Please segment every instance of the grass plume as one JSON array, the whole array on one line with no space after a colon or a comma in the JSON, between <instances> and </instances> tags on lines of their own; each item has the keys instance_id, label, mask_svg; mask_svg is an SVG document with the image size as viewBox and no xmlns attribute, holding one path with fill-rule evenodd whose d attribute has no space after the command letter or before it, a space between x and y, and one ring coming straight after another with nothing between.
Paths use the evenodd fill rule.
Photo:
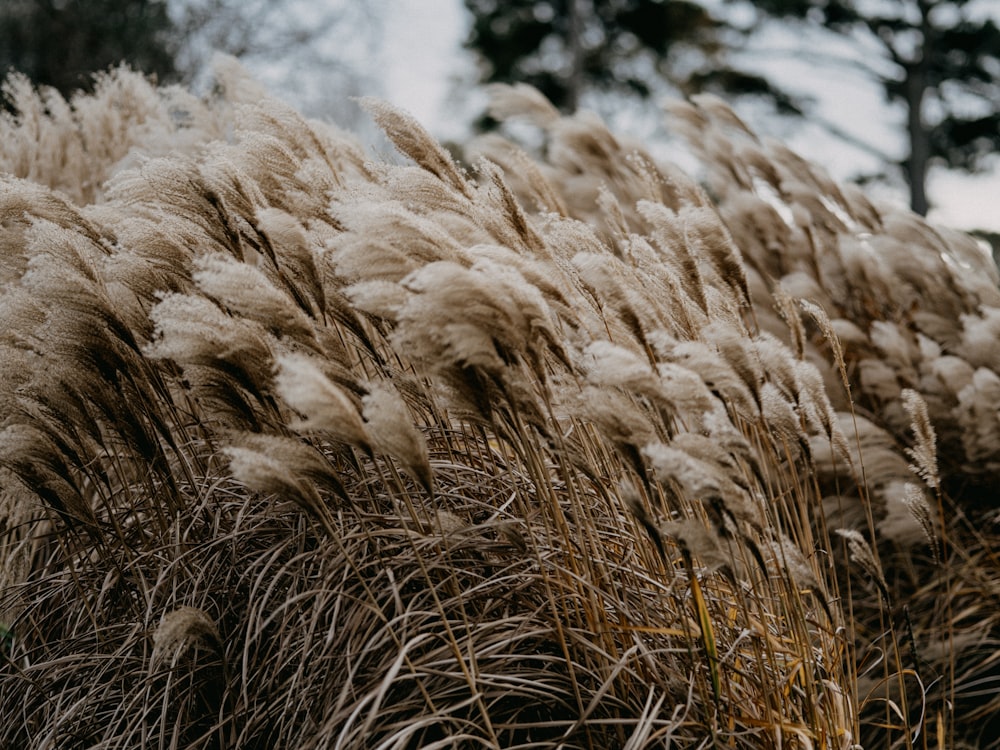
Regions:
<instances>
[{"instance_id":1,"label":"grass plume","mask_svg":"<svg viewBox=\"0 0 1000 750\"><path fill-rule=\"evenodd\" d=\"M467 172L410 117L379 101L365 105L410 163L369 160L350 137L266 97L231 64L221 63L219 93L204 101L115 70L93 94L63 105L11 78L3 157L11 165L0 187L4 377L0 382L0 633L0 747L525 747L913 747L925 741L997 747L999 604L994 493L1000 456L998 362L981 345L997 328L997 272L967 239L843 188L784 148L759 139L719 101L708 98L671 109L677 131L690 131L707 171L704 188L612 134L592 115L561 118L535 91L495 88L495 117L522 117L544 132L542 151L496 138L471 145ZM107 141L86 175L71 157L83 134ZM61 144L71 169L43 161L51 144Z\"/></svg>"}]
</instances>

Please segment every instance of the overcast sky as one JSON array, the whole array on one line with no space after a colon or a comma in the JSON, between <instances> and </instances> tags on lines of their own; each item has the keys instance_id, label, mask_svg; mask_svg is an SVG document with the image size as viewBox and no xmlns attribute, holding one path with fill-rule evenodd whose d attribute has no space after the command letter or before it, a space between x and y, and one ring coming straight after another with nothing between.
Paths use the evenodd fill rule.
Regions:
<instances>
[{"instance_id":1,"label":"overcast sky","mask_svg":"<svg viewBox=\"0 0 1000 750\"><path fill-rule=\"evenodd\" d=\"M387 0L391 10L385 17L384 43L378 64L386 98L411 112L439 138L461 138L467 131L467 122L482 99L455 84L456 80L469 81L475 78L474 65L469 55L460 48L470 22L461 0ZM805 56L794 52L795 39L790 41L791 56L758 64L772 73L780 71L793 85L817 97L822 116L897 157L904 149L892 113L883 106L880 92L857 77L809 64ZM931 200L937 207L931 215L932 220L965 229L980 228L1000 231L1000 174L973 176L938 171L932 174L929 186ZM836 178L843 179L861 169L874 167L874 162L860 151L845 147L814 125L763 133L783 140L805 156L826 166ZM1000 0L990 0L979 4L1000 14ZM905 202L905 194L894 197Z\"/></svg>"}]
</instances>

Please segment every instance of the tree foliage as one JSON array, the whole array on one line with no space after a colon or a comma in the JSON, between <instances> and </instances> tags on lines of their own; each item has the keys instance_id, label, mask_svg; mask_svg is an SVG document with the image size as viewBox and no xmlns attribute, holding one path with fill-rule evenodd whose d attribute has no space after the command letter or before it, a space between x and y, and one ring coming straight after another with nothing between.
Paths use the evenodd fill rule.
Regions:
<instances>
[{"instance_id":1,"label":"tree foliage","mask_svg":"<svg viewBox=\"0 0 1000 750\"><path fill-rule=\"evenodd\" d=\"M76 89L92 90L92 74L125 62L135 70L155 76L159 81L192 84L207 73L214 53L223 52L256 69L262 80L283 92L314 115L326 109L329 99L363 94L356 82L361 73L348 59L360 59L377 38L380 27L375 17L383 7L383 0L328 0L320 7L308 0L0 0L0 79L12 69L21 72L38 85L51 86L67 97Z\"/></svg>"},{"instance_id":2,"label":"tree foliage","mask_svg":"<svg viewBox=\"0 0 1000 750\"><path fill-rule=\"evenodd\" d=\"M646 99L666 82L682 92L715 88L740 93L765 94L785 110L795 110L794 102L771 85L765 78L728 66L725 52L738 39L739 31L694 0L514 0L506 3L493 0L464 0L474 22L465 45L477 53L483 65L481 81L493 83L526 82L536 87L563 111L574 111L587 91L624 93Z\"/></svg>"},{"instance_id":3,"label":"tree foliage","mask_svg":"<svg viewBox=\"0 0 1000 750\"><path fill-rule=\"evenodd\" d=\"M818 26L883 50L882 56L861 63L869 77L883 90L888 100L902 105L906 112L906 138L909 153L900 163L910 188L911 208L924 215L929 208L925 185L929 168L934 162L972 172L985 165L986 158L1000 147L1000 30L990 17L976 10L975 0L899 0L889 3L870 3L857 0L755 0L754 5L762 13L793 23ZM858 65L858 58L851 58L850 65Z\"/></svg>"},{"instance_id":4,"label":"tree foliage","mask_svg":"<svg viewBox=\"0 0 1000 750\"><path fill-rule=\"evenodd\" d=\"M901 104L907 113L905 133L907 156L898 162L883 154L884 161L901 169L909 185L912 209L923 215L929 208L925 185L929 168L935 163L970 171L981 168L1000 145L1000 29L974 0L897 0L879 3L855 0L729 0L721 5L694 0L464 0L474 20L466 45L478 53L483 64L481 79L487 82L526 82L538 88L565 112L574 110L585 92L626 92L645 99L666 81L683 95L704 91L762 97L783 113L806 114L809 106L787 92L775 78L752 72L746 54L738 64L731 52L742 49L764 22L775 20L788 25L793 34L807 27L826 30L850 41L858 53L830 65L831 74L860 65L889 101ZM752 20L735 24L735 17Z\"/></svg>"},{"instance_id":5,"label":"tree foliage","mask_svg":"<svg viewBox=\"0 0 1000 750\"><path fill-rule=\"evenodd\" d=\"M126 61L134 68L163 80L174 79L177 74L174 62L179 40L176 36L165 0L5 0L0 6L0 71L18 70L38 84L50 86L65 95L76 89L90 89L92 73Z\"/></svg>"}]
</instances>

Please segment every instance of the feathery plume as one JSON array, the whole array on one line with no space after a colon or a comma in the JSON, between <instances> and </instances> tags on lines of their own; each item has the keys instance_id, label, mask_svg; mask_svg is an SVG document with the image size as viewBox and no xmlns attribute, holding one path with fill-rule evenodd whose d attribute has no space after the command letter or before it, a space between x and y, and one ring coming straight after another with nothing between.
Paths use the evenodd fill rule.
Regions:
<instances>
[{"instance_id":1,"label":"feathery plume","mask_svg":"<svg viewBox=\"0 0 1000 750\"><path fill-rule=\"evenodd\" d=\"M184 653L196 647L205 647L222 657L223 653L223 642L215 623L206 612L198 608L187 606L182 606L163 614L159 624L153 634L153 649L149 663L151 670L163 661L167 661L173 666Z\"/></svg>"},{"instance_id":2,"label":"feathery plume","mask_svg":"<svg viewBox=\"0 0 1000 750\"><path fill-rule=\"evenodd\" d=\"M772 292L777 311L788 327L794 352L799 359L803 359L806 346L806 336L800 315L793 299L780 284L775 286Z\"/></svg>"},{"instance_id":3,"label":"feathery plume","mask_svg":"<svg viewBox=\"0 0 1000 750\"><path fill-rule=\"evenodd\" d=\"M886 514L878 523L877 527L879 534L906 549L923 542L930 545L934 554L938 554L934 524L934 516L924 490L912 482L893 480L885 484L880 493L886 507Z\"/></svg>"},{"instance_id":4,"label":"feathery plume","mask_svg":"<svg viewBox=\"0 0 1000 750\"><path fill-rule=\"evenodd\" d=\"M218 301L226 308L247 319L254 320L275 333L291 335L307 341L314 340L313 328L309 320L303 312L286 293L275 287L261 270L221 253L212 253L195 258L193 279L204 294Z\"/></svg>"},{"instance_id":5,"label":"feathery plume","mask_svg":"<svg viewBox=\"0 0 1000 750\"><path fill-rule=\"evenodd\" d=\"M657 396L663 396L658 377L651 368L647 360L622 347L607 341L595 341L586 347L582 364L588 380L595 385L621 387L639 394Z\"/></svg>"},{"instance_id":6,"label":"feathery plume","mask_svg":"<svg viewBox=\"0 0 1000 750\"><path fill-rule=\"evenodd\" d=\"M433 476L428 456L427 444L423 435L416 427L403 399L395 389L385 383L367 383L367 393L362 399L366 433L370 438L374 449L395 458L429 494L433 494Z\"/></svg>"},{"instance_id":7,"label":"feathery plume","mask_svg":"<svg viewBox=\"0 0 1000 750\"><path fill-rule=\"evenodd\" d=\"M291 427L298 432L317 431L330 438L362 449L366 452L371 453L371 442L357 405L341 388L329 379L314 359L302 354L288 353L278 356L276 362L275 389L284 401L305 418L291 422Z\"/></svg>"},{"instance_id":8,"label":"feathery plume","mask_svg":"<svg viewBox=\"0 0 1000 750\"><path fill-rule=\"evenodd\" d=\"M397 283L381 279L364 280L345 287L342 291L354 308L369 315L394 323L398 320L399 312L405 305L410 294L404 287Z\"/></svg>"},{"instance_id":9,"label":"feathery plume","mask_svg":"<svg viewBox=\"0 0 1000 750\"><path fill-rule=\"evenodd\" d=\"M728 572L732 569L733 559L731 553L727 552L721 543L717 534L702 522L696 519L686 519L682 521L665 522L660 525L660 530L663 535L674 539L692 554L706 567L708 572L713 572L722 570Z\"/></svg>"},{"instance_id":10,"label":"feathery plume","mask_svg":"<svg viewBox=\"0 0 1000 750\"><path fill-rule=\"evenodd\" d=\"M903 389L901 395L904 406L911 419L911 427L915 440L913 447L907 448L906 452L913 461L911 468L917 476L921 477L931 488L937 490L941 484L937 464L936 435L928 414L927 405L922 396L914 389Z\"/></svg>"},{"instance_id":11,"label":"feathery plume","mask_svg":"<svg viewBox=\"0 0 1000 750\"><path fill-rule=\"evenodd\" d=\"M982 470L993 471L1000 469L1000 415L995 406L1000 403L1000 375L989 369L981 367L976 369L972 376L971 382L957 393L958 403L956 413L962 430L961 437L966 460L973 464L980 464Z\"/></svg>"},{"instance_id":12,"label":"feathery plume","mask_svg":"<svg viewBox=\"0 0 1000 750\"><path fill-rule=\"evenodd\" d=\"M642 447L643 456L648 460L660 482L675 481L691 499L700 499L709 496L716 496L722 493L722 485L726 480L714 466L696 458L686 451L662 443L654 442Z\"/></svg>"},{"instance_id":13,"label":"feathery plume","mask_svg":"<svg viewBox=\"0 0 1000 750\"><path fill-rule=\"evenodd\" d=\"M931 547L936 564L941 564L940 553L940 548L936 531L937 525L934 511L924 492L918 487L911 483L906 483L901 501L919 525L927 542Z\"/></svg>"},{"instance_id":14,"label":"feathery plume","mask_svg":"<svg viewBox=\"0 0 1000 750\"><path fill-rule=\"evenodd\" d=\"M472 188L450 156L411 115L383 101L369 97L361 99L361 105L373 118L386 135L401 152L455 190L471 199L473 193Z\"/></svg>"},{"instance_id":15,"label":"feathery plume","mask_svg":"<svg viewBox=\"0 0 1000 750\"><path fill-rule=\"evenodd\" d=\"M297 439L271 435L245 433L230 435L230 444L221 449L228 460L229 473L236 480L252 491L270 495L280 502L292 502L318 522L329 535L337 535L331 512L319 491L321 487L328 488L346 501L351 502L339 478L321 454L311 446Z\"/></svg>"},{"instance_id":16,"label":"feathery plume","mask_svg":"<svg viewBox=\"0 0 1000 750\"><path fill-rule=\"evenodd\" d=\"M883 597L888 601L889 597L889 590L881 566L868 542L861 533L854 529L835 529L835 533L846 541L851 559L860 566L863 571L874 581Z\"/></svg>"},{"instance_id":17,"label":"feathery plume","mask_svg":"<svg viewBox=\"0 0 1000 750\"><path fill-rule=\"evenodd\" d=\"M486 91L489 96L489 115L501 122L516 117L523 118L535 125L542 128L550 127L560 119L560 112L535 88L522 82L513 85L501 84L494 84L487 87Z\"/></svg>"},{"instance_id":18,"label":"feathery plume","mask_svg":"<svg viewBox=\"0 0 1000 750\"><path fill-rule=\"evenodd\" d=\"M850 383L841 343L825 310L818 305L805 299L798 299L801 308L813 318L831 349L837 369L845 388L850 390Z\"/></svg>"},{"instance_id":19,"label":"feathery plume","mask_svg":"<svg viewBox=\"0 0 1000 750\"><path fill-rule=\"evenodd\" d=\"M153 358L171 359L180 364L211 362L218 359L241 359L254 364L256 368L267 367L271 359L265 333L259 324L229 316L210 300L196 295L168 293L151 310L150 316L156 325L152 343L146 347L146 355Z\"/></svg>"}]
</instances>

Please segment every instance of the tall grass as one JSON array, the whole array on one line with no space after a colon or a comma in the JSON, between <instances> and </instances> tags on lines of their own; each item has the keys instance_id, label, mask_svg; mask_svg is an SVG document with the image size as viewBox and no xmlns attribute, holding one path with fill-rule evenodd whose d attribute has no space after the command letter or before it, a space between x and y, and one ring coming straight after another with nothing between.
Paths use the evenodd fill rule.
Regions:
<instances>
[{"instance_id":1,"label":"tall grass","mask_svg":"<svg viewBox=\"0 0 1000 750\"><path fill-rule=\"evenodd\" d=\"M15 80L6 176L0 194L3 259L0 618L10 636L0 661L0 747L64 748L757 747L997 747L997 573L994 495L998 454L997 272L969 239L868 201L778 146L762 142L712 99L674 108L674 127L691 131L707 170L702 184L624 144L591 117L560 118L531 90L495 89L498 117L526 117L543 131L539 154L495 136L470 145L460 164L407 115L376 101L365 105L405 159L379 162L331 126L302 118L226 67L214 99L202 102L116 70L96 92L59 109ZM73 143L83 129L99 141L79 177L39 142ZM95 111L136 112L142 120L100 121Z\"/></svg>"}]
</instances>

